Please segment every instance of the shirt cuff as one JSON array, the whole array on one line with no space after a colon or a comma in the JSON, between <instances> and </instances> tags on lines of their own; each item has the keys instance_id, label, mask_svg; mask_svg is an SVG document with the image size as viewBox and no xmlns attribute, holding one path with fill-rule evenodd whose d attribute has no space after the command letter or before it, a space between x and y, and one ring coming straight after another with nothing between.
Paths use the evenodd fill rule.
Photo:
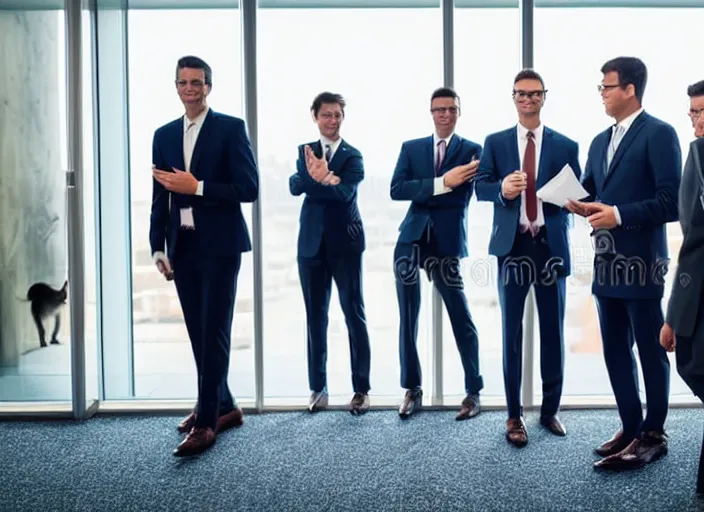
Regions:
<instances>
[{"instance_id":1,"label":"shirt cuff","mask_svg":"<svg viewBox=\"0 0 704 512\"><path fill-rule=\"evenodd\" d=\"M434 190L433 195L439 195L451 192L452 189L444 185L444 179L442 176L434 179Z\"/></svg>"},{"instance_id":2,"label":"shirt cuff","mask_svg":"<svg viewBox=\"0 0 704 512\"><path fill-rule=\"evenodd\" d=\"M168 259L164 252L160 251L157 251L153 253L153 261L156 263L164 260L168 261Z\"/></svg>"},{"instance_id":3,"label":"shirt cuff","mask_svg":"<svg viewBox=\"0 0 704 512\"><path fill-rule=\"evenodd\" d=\"M203 196L204 181L198 181L197 189L196 191L196 195L201 196Z\"/></svg>"},{"instance_id":4,"label":"shirt cuff","mask_svg":"<svg viewBox=\"0 0 704 512\"><path fill-rule=\"evenodd\" d=\"M617 206L614 206L613 209L614 209L614 213L618 227L622 225L622 220Z\"/></svg>"}]
</instances>

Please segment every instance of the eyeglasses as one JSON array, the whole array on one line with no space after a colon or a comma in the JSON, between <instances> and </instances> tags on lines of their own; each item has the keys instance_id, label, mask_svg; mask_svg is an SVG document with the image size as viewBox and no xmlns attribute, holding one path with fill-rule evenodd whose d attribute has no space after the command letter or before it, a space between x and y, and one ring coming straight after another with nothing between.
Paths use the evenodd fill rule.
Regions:
<instances>
[{"instance_id":1,"label":"eyeglasses","mask_svg":"<svg viewBox=\"0 0 704 512\"><path fill-rule=\"evenodd\" d=\"M436 108L431 108L431 112L434 113L441 114L448 113L448 112L452 115L457 115L459 111L459 107L434 107Z\"/></svg>"},{"instance_id":2,"label":"eyeglasses","mask_svg":"<svg viewBox=\"0 0 704 512\"><path fill-rule=\"evenodd\" d=\"M336 120L340 120L343 118L343 114L339 113L337 113L325 112L320 114L320 118L321 117L328 120L334 119Z\"/></svg>"},{"instance_id":3,"label":"eyeglasses","mask_svg":"<svg viewBox=\"0 0 704 512\"><path fill-rule=\"evenodd\" d=\"M532 91L514 90L512 92L513 97L519 99L525 99L538 100L543 98L546 94L547 90Z\"/></svg>"},{"instance_id":4,"label":"eyeglasses","mask_svg":"<svg viewBox=\"0 0 704 512\"><path fill-rule=\"evenodd\" d=\"M188 81L186 80L176 80L176 85L180 88L184 88L188 85L189 85L194 88L199 89L203 87L204 83L200 80L192 80Z\"/></svg>"},{"instance_id":5,"label":"eyeglasses","mask_svg":"<svg viewBox=\"0 0 704 512\"><path fill-rule=\"evenodd\" d=\"M690 108L688 114L692 120L697 120L697 119L704 114L704 108L700 109L696 109Z\"/></svg>"},{"instance_id":6,"label":"eyeglasses","mask_svg":"<svg viewBox=\"0 0 704 512\"><path fill-rule=\"evenodd\" d=\"M618 87L621 85L619 84L598 84L597 87L598 92L601 93L606 90Z\"/></svg>"}]
</instances>

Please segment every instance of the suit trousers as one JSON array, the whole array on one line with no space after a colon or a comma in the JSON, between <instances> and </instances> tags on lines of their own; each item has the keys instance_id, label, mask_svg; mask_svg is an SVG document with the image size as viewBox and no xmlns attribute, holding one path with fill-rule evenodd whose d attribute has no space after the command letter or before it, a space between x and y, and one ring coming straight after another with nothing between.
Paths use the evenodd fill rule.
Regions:
<instances>
[{"instance_id":1,"label":"suit trousers","mask_svg":"<svg viewBox=\"0 0 704 512\"><path fill-rule=\"evenodd\" d=\"M597 296L596 301L599 317L605 362L623 427L623 436L628 440L637 437L644 431L663 432L668 409L670 373L670 364L666 353L659 342L659 334L664 321L660 299L649 299L631 300L611 297ZM647 407L647 413L644 420L639 392L637 368L633 350L634 341L637 344L644 378Z\"/></svg>"},{"instance_id":2,"label":"suit trousers","mask_svg":"<svg viewBox=\"0 0 704 512\"><path fill-rule=\"evenodd\" d=\"M182 230L179 234L173 265L175 283L190 340L197 371L198 394L196 427L206 427L215 428L219 416L229 413L237 406L229 388L227 380L230 360L231 333L238 275L241 263L241 254L221 257L205 255L199 249L198 233L194 230Z\"/></svg>"},{"instance_id":3,"label":"suit trousers","mask_svg":"<svg viewBox=\"0 0 704 512\"><path fill-rule=\"evenodd\" d=\"M498 291L502 315L503 347L503 371L508 413L508 418L520 418L523 413L520 396L522 376L523 319L526 299L530 289L534 288L539 321L540 343L540 366L543 396L541 411L541 416L549 417L557 414L561 398L564 376L564 324L566 297L566 285L564 266L552 265L551 255L544 227L533 237L529 232L516 234L514 244L510 253L499 258Z\"/></svg>"},{"instance_id":4,"label":"suit trousers","mask_svg":"<svg viewBox=\"0 0 704 512\"><path fill-rule=\"evenodd\" d=\"M394 270L400 318L399 341L399 351L401 371L401 386L405 389L413 390L421 388L422 376L420 361L417 348L418 323L421 301L420 269L424 269L428 277L440 293L447 310L465 374L464 384L465 394L477 395L483 388L483 379L480 373L479 357L478 334L470 313L464 290L459 257L441 254L434 231L429 226L423 237L414 243L397 242L394 253Z\"/></svg>"},{"instance_id":5,"label":"suit trousers","mask_svg":"<svg viewBox=\"0 0 704 512\"><path fill-rule=\"evenodd\" d=\"M312 258L298 258L299 275L305 304L307 321L307 350L309 386L311 391L316 392L327 390L327 339L329 307L333 279L336 285L341 308L344 315L348 334L350 353L352 387L354 392L366 394L370 389L370 343L366 321L362 282L362 252L335 253L323 237L318 253Z\"/></svg>"}]
</instances>

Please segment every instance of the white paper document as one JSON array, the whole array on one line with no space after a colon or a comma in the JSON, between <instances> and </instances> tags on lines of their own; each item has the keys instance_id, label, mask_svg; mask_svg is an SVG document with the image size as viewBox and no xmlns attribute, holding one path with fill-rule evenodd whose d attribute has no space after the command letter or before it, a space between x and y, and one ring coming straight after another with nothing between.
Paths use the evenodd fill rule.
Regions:
<instances>
[{"instance_id":1,"label":"white paper document","mask_svg":"<svg viewBox=\"0 0 704 512\"><path fill-rule=\"evenodd\" d=\"M188 208L180 208L181 226L182 228L191 229L195 228L192 208L188 207Z\"/></svg>"},{"instance_id":2,"label":"white paper document","mask_svg":"<svg viewBox=\"0 0 704 512\"><path fill-rule=\"evenodd\" d=\"M542 201L554 204L561 207L565 205L569 199L576 200L580 200L590 195L583 187L575 175L573 170L569 164L565 164L561 171L535 193Z\"/></svg>"}]
</instances>

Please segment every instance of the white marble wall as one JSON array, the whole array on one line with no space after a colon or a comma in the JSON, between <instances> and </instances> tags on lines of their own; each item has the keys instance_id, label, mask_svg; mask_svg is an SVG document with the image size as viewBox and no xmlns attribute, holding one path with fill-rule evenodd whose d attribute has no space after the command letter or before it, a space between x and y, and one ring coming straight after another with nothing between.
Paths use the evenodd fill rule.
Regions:
<instances>
[{"instance_id":1,"label":"white marble wall","mask_svg":"<svg viewBox=\"0 0 704 512\"><path fill-rule=\"evenodd\" d=\"M65 175L60 152L61 132L59 105L65 99L59 97L59 52L63 52L65 41L58 40L60 11L34 12L0 11L0 366L16 366L22 353L39 347L38 337L31 316L28 303L20 301L32 283L43 281L59 288L67 276L67 267ZM49 337L53 326L50 322L47 327ZM68 318L64 316L63 323L68 325Z\"/></svg>"}]
</instances>

